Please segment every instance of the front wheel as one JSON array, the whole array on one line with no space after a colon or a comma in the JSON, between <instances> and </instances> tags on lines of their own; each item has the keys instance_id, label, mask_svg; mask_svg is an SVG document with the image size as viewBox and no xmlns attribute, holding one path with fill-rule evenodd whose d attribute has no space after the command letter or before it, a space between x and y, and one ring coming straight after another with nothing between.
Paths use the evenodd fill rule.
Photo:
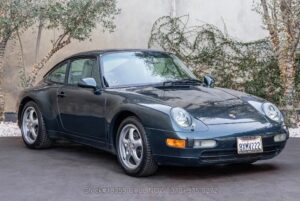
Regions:
<instances>
[{"instance_id":1,"label":"front wheel","mask_svg":"<svg viewBox=\"0 0 300 201\"><path fill-rule=\"evenodd\" d=\"M127 117L120 125L118 130L117 143L116 141L118 155L118 159L123 169L128 175L140 177L144 176L148 176L154 174L158 167L152 156L150 145L143 126L137 118L133 117Z\"/></svg>"},{"instance_id":2,"label":"front wheel","mask_svg":"<svg viewBox=\"0 0 300 201\"><path fill-rule=\"evenodd\" d=\"M25 105L23 111L22 109L21 124L21 131L23 140L27 147L35 149L47 148L51 146L52 144L52 140L48 137L45 126L44 120L39 108L35 102L30 101Z\"/></svg>"}]
</instances>

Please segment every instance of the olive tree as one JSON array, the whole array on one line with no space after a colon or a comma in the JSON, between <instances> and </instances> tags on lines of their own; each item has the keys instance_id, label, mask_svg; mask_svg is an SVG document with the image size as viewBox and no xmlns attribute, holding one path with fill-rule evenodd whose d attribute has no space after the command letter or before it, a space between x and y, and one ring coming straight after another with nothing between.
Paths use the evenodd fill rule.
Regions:
<instances>
[{"instance_id":1,"label":"olive tree","mask_svg":"<svg viewBox=\"0 0 300 201\"><path fill-rule=\"evenodd\" d=\"M58 1L54 2L50 1L48 5L43 10L43 20L47 29L58 29L61 33L52 43L52 47L49 51L47 55L42 58L39 62L33 65L31 73L29 76L28 85L30 86L34 84L37 76L39 72L45 65L54 54L69 44L74 40L82 41L89 38L93 30L99 24L102 26L103 30L113 31L115 27L114 23L114 19L116 15L120 12L116 5L116 0L68 0L64 1Z\"/></svg>"},{"instance_id":2,"label":"olive tree","mask_svg":"<svg viewBox=\"0 0 300 201\"><path fill-rule=\"evenodd\" d=\"M35 4L30 0L1 0L0 3L0 121L3 117L4 103L4 95L2 89L2 79L4 59L5 50L7 46L8 41L15 36L18 31L23 31L28 28L34 23L34 19L36 15L35 8L34 9Z\"/></svg>"},{"instance_id":3,"label":"olive tree","mask_svg":"<svg viewBox=\"0 0 300 201\"><path fill-rule=\"evenodd\" d=\"M285 102L287 108L290 108L294 105L295 93L296 61L296 55L297 47L299 43L300 35L300 0L261 0L257 8L258 12L262 15L264 25L268 31L270 36L270 40L275 54L277 58L280 71L280 76L284 92Z\"/></svg>"},{"instance_id":4,"label":"olive tree","mask_svg":"<svg viewBox=\"0 0 300 201\"><path fill-rule=\"evenodd\" d=\"M88 39L92 31L99 24L102 26L103 30L113 31L115 27L113 22L115 17L120 11L116 6L116 0L1 0L0 3L0 122L3 118L4 104L4 96L1 87L3 64L5 49L9 40L16 36L20 39L19 34L36 24L39 26L38 32L37 43L39 43L41 35L41 29L43 28L51 30L56 29L61 33L52 43L52 47L49 51L47 55L34 65L29 76L24 76L26 80L23 86L28 86L33 85L39 72L53 55L64 47L71 43L72 40L77 40L82 41ZM36 51L38 51L39 44L36 44Z\"/></svg>"}]
</instances>

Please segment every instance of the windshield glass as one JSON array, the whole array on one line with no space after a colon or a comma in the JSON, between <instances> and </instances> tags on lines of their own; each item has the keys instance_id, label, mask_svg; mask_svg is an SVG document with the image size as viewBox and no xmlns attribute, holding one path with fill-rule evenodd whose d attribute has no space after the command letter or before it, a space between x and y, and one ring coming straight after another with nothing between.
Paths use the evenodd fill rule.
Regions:
<instances>
[{"instance_id":1,"label":"windshield glass","mask_svg":"<svg viewBox=\"0 0 300 201\"><path fill-rule=\"evenodd\" d=\"M174 81L186 79L197 79L186 66L176 57L172 55L166 53L156 52L120 52L118 53L111 53L107 54L102 57L102 63L105 81L107 86L111 87L118 86L138 85L159 83L167 81Z\"/></svg>"}]
</instances>

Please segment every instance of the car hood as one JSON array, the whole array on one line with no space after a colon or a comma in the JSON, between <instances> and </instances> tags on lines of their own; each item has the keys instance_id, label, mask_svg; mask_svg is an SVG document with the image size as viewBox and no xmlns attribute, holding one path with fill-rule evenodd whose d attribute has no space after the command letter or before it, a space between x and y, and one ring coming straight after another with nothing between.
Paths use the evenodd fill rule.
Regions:
<instances>
[{"instance_id":1,"label":"car hood","mask_svg":"<svg viewBox=\"0 0 300 201\"><path fill-rule=\"evenodd\" d=\"M256 121L261 122L266 122L265 117L249 104L247 102L243 101L240 95L240 92L235 92L239 95L234 94L235 91L231 90L230 91L220 88L210 88L199 86L190 86L192 87L172 88L157 88L153 87L139 88L129 89L132 91L141 95L153 98L163 102L168 105L172 107L179 107L183 108L190 113L193 117L198 119L208 125L217 124L239 123L248 122L252 122ZM246 96L249 95L242 93Z\"/></svg>"}]
</instances>

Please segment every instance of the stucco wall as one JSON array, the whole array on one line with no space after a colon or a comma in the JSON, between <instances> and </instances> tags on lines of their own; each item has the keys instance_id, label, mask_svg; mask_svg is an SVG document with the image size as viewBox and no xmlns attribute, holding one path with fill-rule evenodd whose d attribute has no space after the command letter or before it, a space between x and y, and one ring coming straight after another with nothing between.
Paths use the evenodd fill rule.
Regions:
<instances>
[{"instance_id":1,"label":"stucco wall","mask_svg":"<svg viewBox=\"0 0 300 201\"><path fill-rule=\"evenodd\" d=\"M225 31L224 24L225 21L227 33L239 40L255 40L263 37L267 34L261 27L261 19L252 9L253 0L118 0L118 7L122 9L121 14L117 17L116 22L117 28L114 33L103 33L101 28L94 30L92 36L92 41L79 42L74 41L54 56L47 65L47 68L41 72L41 75L57 62L61 59L69 55L82 51L97 49L116 48L147 48L147 43L150 35L150 31L155 20L161 16L172 14L178 16L189 14L191 24L211 23ZM19 73L22 60L18 43L15 41L10 41L6 53L3 88L5 92L5 101L6 99L5 111L14 111L16 98L21 88L19 85ZM35 62L34 58L37 30L33 27L21 35L24 52L24 62L28 72L30 71L30 66ZM50 40L59 34L59 31L50 31L44 30L43 32L39 56L41 57L46 54L51 45Z\"/></svg>"}]
</instances>

